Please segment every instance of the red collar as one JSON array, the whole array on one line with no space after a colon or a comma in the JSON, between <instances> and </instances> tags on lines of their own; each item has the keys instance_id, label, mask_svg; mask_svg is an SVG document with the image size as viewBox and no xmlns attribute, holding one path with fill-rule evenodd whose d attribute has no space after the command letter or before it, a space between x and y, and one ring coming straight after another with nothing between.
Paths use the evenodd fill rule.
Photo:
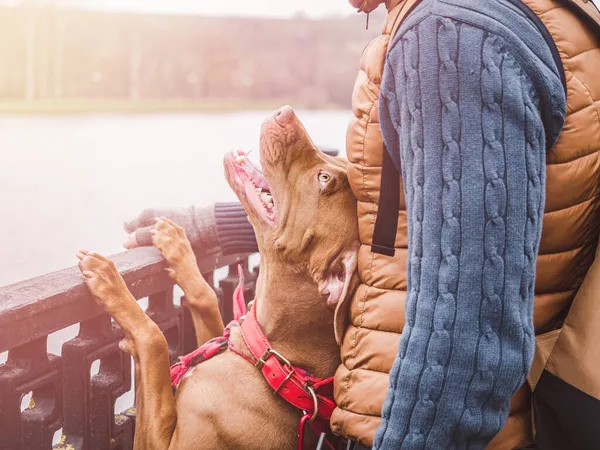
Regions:
<instances>
[{"instance_id":1,"label":"red collar","mask_svg":"<svg viewBox=\"0 0 600 450\"><path fill-rule=\"evenodd\" d=\"M281 354L273 349L258 322L256 315L256 299L254 305L241 324L240 331L245 343L253 357L250 361L261 373L273 391L289 404L302 411L303 416L300 422L298 434L298 450L303 448L304 426L307 422L318 435L329 432L329 420L336 406L333 396L333 378L322 379L311 376L305 370L295 366ZM247 359L247 358L229 344L229 349ZM336 447L329 442L325 444L332 449Z\"/></svg>"},{"instance_id":2,"label":"red collar","mask_svg":"<svg viewBox=\"0 0 600 450\"><path fill-rule=\"evenodd\" d=\"M256 316L256 300L249 314L243 321L240 328L242 336L253 357L252 363L259 369L274 392L295 407L309 414L312 420L319 418L329 420L336 406L333 397L333 378L324 379L313 377L304 370L293 365L282 355L273 349L258 322Z\"/></svg>"}]
</instances>

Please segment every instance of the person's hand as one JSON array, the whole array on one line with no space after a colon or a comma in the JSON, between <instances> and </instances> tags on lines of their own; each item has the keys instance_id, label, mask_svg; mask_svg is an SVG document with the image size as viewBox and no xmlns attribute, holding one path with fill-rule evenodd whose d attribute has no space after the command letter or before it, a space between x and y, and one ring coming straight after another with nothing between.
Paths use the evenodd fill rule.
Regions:
<instances>
[{"instance_id":1,"label":"person's hand","mask_svg":"<svg viewBox=\"0 0 600 450\"><path fill-rule=\"evenodd\" d=\"M141 246L149 246L153 245L151 231L154 227L157 218L162 217L168 218L176 224L184 228L187 236L192 241L198 238L198 232L194 227L194 207L188 208L155 209L151 208L145 209L134 219L125 223L124 226L125 230L128 234L124 242L124 248L131 249Z\"/></svg>"}]
</instances>

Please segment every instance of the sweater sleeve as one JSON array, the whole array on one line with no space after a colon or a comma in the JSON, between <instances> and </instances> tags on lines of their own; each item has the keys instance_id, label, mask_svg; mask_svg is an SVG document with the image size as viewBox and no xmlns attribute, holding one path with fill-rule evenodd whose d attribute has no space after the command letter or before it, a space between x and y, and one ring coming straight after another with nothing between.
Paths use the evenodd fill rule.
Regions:
<instances>
[{"instance_id":1,"label":"sweater sleeve","mask_svg":"<svg viewBox=\"0 0 600 450\"><path fill-rule=\"evenodd\" d=\"M534 350L533 309L535 265L540 241L545 195L545 163L546 137L535 79L501 36L457 20L432 15L399 35L389 54L382 86L380 113L385 144L401 163L407 206L408 240L406 322L400 342L399 351L391 371L389 391L383 407L383 419L375 438L375 449L411 449L484 448L504 424L508 416L510 398L526 379Z\"/></svg>"},{"instance_id":2,"label":"sweater sleeve","mask_svg":"<svg viewBox=\"0 0 600 450\"><path fill-rule=\"evenodd\" d=\"M225 255L239 253L249 253L258 252L258 247L255 232L248 219L247 214L243 206L239 203L217 203L215 206L215 212L216 230L221 250Z\"/></svg>"},{"instance_id":3,"label":"sweater sleeve","mask_svg":"<svg viewBox=\"0 0 600 450\"><path fill-rule=\"evenodd\" d=\"M134 232L138 245L147 246L152 246L152 231L156 217L164 216L172 220L183 228L194 249L205 254L222 254L227 255L241 253L251 253L258 252L258 247L254 230L241 203L217 203L211 206L203 207L191 206L187 208L155 209L146 209L135 219L125 224L126 231L130 233Z\"/></svg>"}]
</instances>

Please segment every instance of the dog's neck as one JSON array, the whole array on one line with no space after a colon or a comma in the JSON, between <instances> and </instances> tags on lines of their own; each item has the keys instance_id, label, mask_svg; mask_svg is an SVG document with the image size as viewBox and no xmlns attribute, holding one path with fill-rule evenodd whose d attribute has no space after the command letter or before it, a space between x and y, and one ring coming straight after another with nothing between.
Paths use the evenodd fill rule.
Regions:
<instances>
[{"instance_id":1,"label":"dog's neck","mask_svg":"<svg viewBox=\"0 0 600 450\"><path fill-rule=\"evenodd\" d=\"M295 273L289 266L278 261L272 262L262 257L259 278L257 282L257 295L256 304L258 321L273 348L282 354L295 365L309 371L316 376L324 378L332 376L340 363L339 348L335 340L333 322L333 311L327 306L326 301L319 293L317 285L307 273Z\"/></svg>"}]
</instances>

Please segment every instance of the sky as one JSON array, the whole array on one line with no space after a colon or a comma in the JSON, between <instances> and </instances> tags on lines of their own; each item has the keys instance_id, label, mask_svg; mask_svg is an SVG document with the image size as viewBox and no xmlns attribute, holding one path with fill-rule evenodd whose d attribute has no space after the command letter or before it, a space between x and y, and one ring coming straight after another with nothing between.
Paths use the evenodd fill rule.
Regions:
<instances>
[{"instance_id":1,"label":"sky","mask_svg":"<svg viewBox=\"0 0 600 450\"><path fill-rule=\"evenodd\" d=\"M62 0L61 2L76 5L84 5L88 7L115 10L166 13L237 16L288 17L301 13L314 18L336 15L343 15L355 13L347 0ZM61 1L53 0L57 3Z\"/></svg>"}]
</instances>

